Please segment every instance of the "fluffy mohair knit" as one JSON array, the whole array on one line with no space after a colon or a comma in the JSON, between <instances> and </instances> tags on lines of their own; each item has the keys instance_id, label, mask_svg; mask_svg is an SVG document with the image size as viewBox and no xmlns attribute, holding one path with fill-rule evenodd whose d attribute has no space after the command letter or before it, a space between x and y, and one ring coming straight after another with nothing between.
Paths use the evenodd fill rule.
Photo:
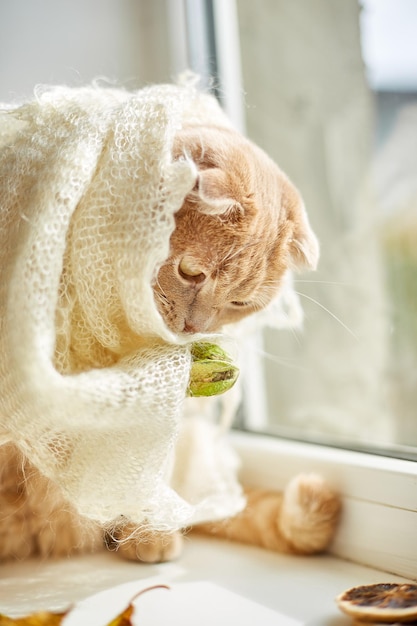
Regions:
<instances>
[{"instance_id":1,"label":"fluffy mohair knit","mask_svg":"<svg viewBox=\"0 0 417 626\"><path fill-rule=\"evenodd\" d=\"M174 162L171 155L173 138L183 122L229 124L214 99L190 86L161 85L133 92L98 86L74 89L60 87L38 90L33 101L1 111L0 192L0 443L13 442L41 472L55 483L80 514L107 526L125 520L168 531L207 519L216 519L236 513L245 505L236 476L235 459L211 426L196 417L182 418L183 404L190 371L190 347L169 332L156 308L151 285L160 265L168 255L170 236L174 228L174 215L196 182L196 167L186 156Z\"/></svg>"}]
</instances>

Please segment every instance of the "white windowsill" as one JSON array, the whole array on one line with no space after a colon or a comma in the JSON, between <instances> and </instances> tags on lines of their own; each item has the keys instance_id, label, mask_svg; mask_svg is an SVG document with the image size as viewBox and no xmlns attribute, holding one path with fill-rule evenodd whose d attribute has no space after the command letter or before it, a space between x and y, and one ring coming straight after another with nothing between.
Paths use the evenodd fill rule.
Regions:
<instances>
[{"instance_id":1,"label":"white windowsill","mask_svg":"<svg viewBox=\"0 0 417 626\"><path fill-rule=\"evenodd\" d=\"M310 444L286 441L278 438L234 431L230 438L242 461L241 482L244 484L282 490L293 476L301 472L316 472L321 474L342 497L343 503L342 521L330 550L334 555L388 572L417 580L417 463L403 460Z\"/></svg>"},{"instance_id":2,"label":"white windowsill","mask_svg":"<svg viewBox=\"0 0 417 626\"><path fill-rule=\"evenodd\" d=\"M169 585L199 581L208 581L260 605L259 612L264 607L304 624L350 626L352 621L340 613L334 602L335 596L351 586L381 582L398 582L402 579L327 555L315 557L299 557L276 554L259 548L234 544L224 541L193 536L187 540L184 553L176 563L149 565L125 562L107 553L48 562L32 561L25 563L14 563L1 566L0 593L0 612L15 615L41 609L60 610L106 589L129 583L126 598L130 598L146 579L157 577L159 581ZM241 626L249 626L250 622L245 620L245 605L240 611L238 602L234 615ZM215 626L231 626L222 615L222 606L218 606L218 619ZM145 626L149 623L144 614L138 615L136 623ZM184 622L171 615L170 624L178 626ZM95 621L89 616L88 626L95 626ZM86 622L78 619L77 626L87 626ZM213 606L206 606L207 612L213 610Z\"/></svg>"},{"instance_id":3,"label":"white windowsill","mask_svg":"<svg viewBox=\"0 0 417 626\"><path fill-rule=\"evenodd\" d=\"M268 626L262 610L274 611L280 614L272 617L272 623L286 624L283 615L304 624L350 626L352 621L340 613L334 602L335 596L351 586L381 582L396 582L417 579L417 519L416 506L417 464L305 444L290 443L275 438L232 432L231 439L242 460L242 481L281 490L292 476L301 471L319 471L343 495L344 513L341 526L331 549L333 554L310 557L302 557L277 554L258 548L194 535L187 536L183 555L174 563L151 565L124 562L115 555L107 552L55 561L33 561L0 565L0 614L21 615L37 610L62 610L102 591L122 585L126 598L130 599L136 590L154 579L172 586L173 593L185 583L211 583L240 596L233 606L234 614L241 626L261 623ZM202 610L210 616L216 601L210 595L213 587L206 587L209 601L204 608L204 587L193 608L192 599L181 606L184 611ZM259 610L259 620L246 621L248 606L242 598L255 603L254 611ZM89 614L87 621L77 620L76 626L104 626L105 621L94 621ZM215 626L230 626L220 605ZM145 626L155 623L141 612L135 623ZM174 613L169 621L174 626L188 626L187 620L175 618ZM102 599L93 599L93 606L102 605ZM204 619L197 622L202 626L207 623ZM219 590L219 602L224 600Z\"/></svg>"}]
</instances>

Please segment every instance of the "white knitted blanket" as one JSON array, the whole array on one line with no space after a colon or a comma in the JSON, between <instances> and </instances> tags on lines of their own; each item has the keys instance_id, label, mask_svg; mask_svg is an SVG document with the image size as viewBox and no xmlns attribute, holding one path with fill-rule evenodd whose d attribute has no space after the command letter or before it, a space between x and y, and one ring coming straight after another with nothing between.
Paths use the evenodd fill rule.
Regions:
<instances>
[{"instance_id":1,"label":"white knitted blanket","mask_svg":"<svg viewBox=\"0 0 417 626\"><path fill-rule=\"evenodd\" d=\"M0 442L13 441L44 474L60 485L65 495L84 516L111 525L123 516L138 524L145 522L157 529L174 529L194 522L235 514L244 504L236 477L235 461L212 427L196 417L182 418L183 401L190 372L190 350L169 332L155 306L151 284L160 264L168 255L170 235L174 227L174 215L195 183L196 168L188 159L172 162L171 149L174 134L184 122L228 124L212 96L199 94L193 87L165 85L146 88L133 93L98 86L76 89L60 87L38 91L33 101L0 113Z\"/></svg>"}]
</instances>

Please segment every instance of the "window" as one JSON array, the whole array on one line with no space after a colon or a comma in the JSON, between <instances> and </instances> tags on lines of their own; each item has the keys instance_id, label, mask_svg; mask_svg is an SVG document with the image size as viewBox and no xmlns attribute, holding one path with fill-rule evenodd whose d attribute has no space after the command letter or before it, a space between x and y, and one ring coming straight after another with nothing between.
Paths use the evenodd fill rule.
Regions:
<instances>
[{"instance_id":1,"label":"window","mask_svg":"<svg viewBox=\"0 0 417 626\"><path fill-rule=\"evenodd\" d=\"M321 242L321 259L317 273L295 277L294 285L305 313L303 332L266 330L263 337L263 364L268 409L263 429L292 437L336 443L352 448L388 449L390 453L416 459L417 443L417 307L416 303L417 267L415 258L417 218L417 76L414 70L417 48L410 24L417 24L416 6L408 2L358 2L351 0L336 5L327 1L294 3L262 1L258 6L239 0L243 78L249 134L266 148L301 189L313 224Z\"/></svg>"},{"instance_id":2,"label":"window","mask_svg":"<svg viewBox=\"0 0 417 626\"><path fill-rule=\"evenodd\" d=\"M268 329L248 343L250 369L246 378L246 427L297 439L316 441L417 460L417 291L416 235L417 223L417 46L413 34L417 19L416 7L412 1L347 0L339 5L323 0L288 3L283 0L262 0L256 5L248 0L184 2L177 0L175 14L181 5L186 27L179 39L189 36L189 56L183 56L177 67L191 65L223 102L238 127L242 128L275 159L302 191L312 224L321 242L321 259L318 272L294 277L294 289L298 300L289 305L298 320L299 306L304 310L303 328ZM179 48L173 33L174 49Z\"/></svg>"},{"instance_id":3,"label":"window","mask_svg":"<svg viewBox=\"0 0 417 626\"><path fill-rule=\"evenodd\" d=\"M332 551L340 556L414 578L417 571L417 469L414 462L417 458L417 306L416 302L417 268L415 252L417 241L417 76L414 71L417 45L407 34L417 22L414 4L403 1L361 2L350 0L337 4L324 0L289 3L284 0L239 1L199 3L205 9L214 7L215 47L219 72L217 90L227 107L233 101L232 93L242 89L247 133L279 163L302 191L313 226L321 240L322 256L318 273L294 277L296 319L300 303L304 311L304 329L268 329L247 340L245 359L245 402L240 421L246 433L236 432L233 438L243 460L243 481L281 488L297 471L318 471L324 474L344 496L345 514ZM232 14L236 8L241 56L233 50L236 34ZM402 54L396 35L402 39L405 55L396 59L392 51ZM235 115L238 126L243 127L242 118ZM388 69L386 56L394 62ZM276 439L259 433L280 435Z\"/></svg>"}]
</instances>

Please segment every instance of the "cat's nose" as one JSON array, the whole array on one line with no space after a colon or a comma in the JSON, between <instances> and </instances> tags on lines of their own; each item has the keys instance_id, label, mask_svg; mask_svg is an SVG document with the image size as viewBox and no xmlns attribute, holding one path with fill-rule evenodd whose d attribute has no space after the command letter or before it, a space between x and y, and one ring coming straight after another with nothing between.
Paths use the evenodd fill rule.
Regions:
<instances>
[{"instance_id":1,"label":"cat's nose","mask_svg":"<svg viewBox=\"0 0 417 626\"><path fill-rule=\"evenodd\" d=\"M186 321L185 322L183 330L184 333L190 333L188 334L194 333L201 332L196 326Z\"/></svg>"}]
</instances>

